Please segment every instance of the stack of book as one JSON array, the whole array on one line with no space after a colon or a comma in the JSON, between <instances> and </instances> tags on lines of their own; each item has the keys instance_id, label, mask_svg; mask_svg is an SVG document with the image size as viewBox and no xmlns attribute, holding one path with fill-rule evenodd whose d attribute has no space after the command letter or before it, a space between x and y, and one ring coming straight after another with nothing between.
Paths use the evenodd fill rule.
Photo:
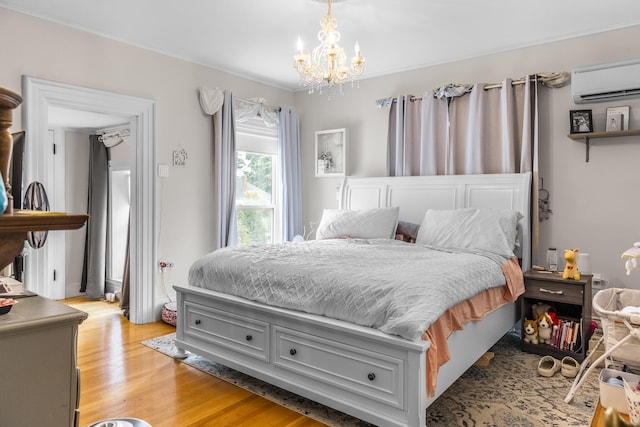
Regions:
<instances>
[{"instance_id":1,"label":"stack of book","mask_svg":"<svg viewBox=\"0 0 640 427\"><path fill-rule=\"evenodd\" d=\"M560 319L557 326L552 333L550 345L553 347L563 351L568 351L579 352L581 345L580 333L581 325L581 321L575 320Z\"/></svg>"}]
</instances>

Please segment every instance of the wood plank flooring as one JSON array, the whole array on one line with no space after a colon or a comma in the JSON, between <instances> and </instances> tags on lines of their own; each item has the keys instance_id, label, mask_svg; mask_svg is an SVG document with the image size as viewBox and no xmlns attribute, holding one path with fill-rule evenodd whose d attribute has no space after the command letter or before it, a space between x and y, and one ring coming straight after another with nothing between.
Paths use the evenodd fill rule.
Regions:
<instances>
[{"instance_id":1,"label":"wood plank flooring","mask_svg":"<svg viewBox=\"0 0 640 427\"><path fill-rule=\"evenodd\" d=\"M79 297L67 299L62 302L89 313L89 318L80 325L78 340L78 363L81 373L80 416L79 427L85 427L104 419L123 417L142 419L154 427L236 426L313 427L325 425L182 363L140 344L141 341L173 332L176 328L161 322L142 325L130 324L120 313L117 304L110 304L104 301L91 301Z\"/></svg>"}]
</instances>

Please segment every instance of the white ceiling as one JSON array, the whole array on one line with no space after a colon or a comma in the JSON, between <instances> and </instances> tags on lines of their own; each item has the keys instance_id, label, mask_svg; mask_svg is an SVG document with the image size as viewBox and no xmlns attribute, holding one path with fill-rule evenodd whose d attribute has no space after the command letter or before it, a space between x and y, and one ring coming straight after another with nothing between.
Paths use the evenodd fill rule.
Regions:
<instances>
[{"instance_id":1,"label":"white ceiling","mask_svg":"<svg viewBox=\"0 0 640 427\"><path fill-rule=\"evenodd\" d=\"M95 33L134 45L290 90L299 89L292 59L299 35L309 48L316 45L320 18L326 14L327 4L322 0L185 0L0 0L0 6ZM365 78L535 45L640 24L640 1L636 0L389 0L334 0L331 13L337 19L342 37L341 44L350 56L357 38L367 62Z\"/></svg>"}]
</instances>

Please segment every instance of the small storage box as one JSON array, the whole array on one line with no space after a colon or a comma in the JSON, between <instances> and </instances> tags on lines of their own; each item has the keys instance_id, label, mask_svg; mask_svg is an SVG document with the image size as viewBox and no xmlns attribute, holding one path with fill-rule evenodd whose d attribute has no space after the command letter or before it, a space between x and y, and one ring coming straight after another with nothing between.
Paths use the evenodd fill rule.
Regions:
<instances>
[{"instance_id":1,"label":"small storage box","mask_svg":"<svg viewBox=\"0 0 640 427\"><path fill-rule=\"evenodd\" d=\"M616 385L607 383L607 379L619 377L623 378L630 383L637 383L640 379L640 375L605 368L601 371L599 379L600 389L600 403L604 408L613 407L619 412L624 414L628 414L629 410L624 387L623 385Z\"/></svg>"}]
</instances>

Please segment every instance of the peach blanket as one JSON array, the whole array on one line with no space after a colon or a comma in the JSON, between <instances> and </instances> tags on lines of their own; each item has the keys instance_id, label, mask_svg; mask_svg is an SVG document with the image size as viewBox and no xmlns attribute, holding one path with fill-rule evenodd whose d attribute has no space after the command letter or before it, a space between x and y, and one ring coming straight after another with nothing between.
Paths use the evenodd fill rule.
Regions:
<instances>
[{"instance_id":1,"label":"peach blanket","mask_svg":"<svg viewBox=\"0 0 640 427\"><path fill-rule=\"evenodd\" d=\"M514 302L524 291L524 280L522 271L516 258L512 258L501 266L506 279L506 284L501 287L492 288L482 292L469 299L462 302L449 309L423 333L422 339L430 341L431 345L427 352L426 370L427 374L427 395L430 397L434 395L436 386L439 367L450 360L450 355L447 340L453 331L462 330L465 323L481 319L493 311L507 303Z\"/></svg>"}]
</instances>

